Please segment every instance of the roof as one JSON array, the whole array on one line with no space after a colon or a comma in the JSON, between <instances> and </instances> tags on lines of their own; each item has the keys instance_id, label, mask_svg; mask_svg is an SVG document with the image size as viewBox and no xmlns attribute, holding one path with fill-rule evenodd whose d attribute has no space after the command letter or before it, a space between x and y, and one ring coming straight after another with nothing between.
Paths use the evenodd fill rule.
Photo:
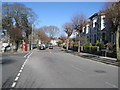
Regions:
<instances>
[{"instance_id":1,"label":"roof","mask_svg":"<svg viewBox=\"0 0 120 90\"><path fill-rule=\"evenodd\" d=\"M98 16L98 13L93 14L91 17L88 18L91 19L96 16Z\"/></svg>"}]
</instances>

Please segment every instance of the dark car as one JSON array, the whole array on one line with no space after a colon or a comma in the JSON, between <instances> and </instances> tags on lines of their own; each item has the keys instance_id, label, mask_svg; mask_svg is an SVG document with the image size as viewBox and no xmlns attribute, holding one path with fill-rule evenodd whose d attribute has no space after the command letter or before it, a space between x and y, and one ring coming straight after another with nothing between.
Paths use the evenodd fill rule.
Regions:
<instances>
[{"instance_id":1,"label":"dark car","mask_svg":"<svg viewBox=\"0 0 120 90\"><path fill-rule=\"evenodd\" d=\"M53 49L53 45L49 45L49 49Z\"/></svg>"},{"instance_id":2,"label":"dark car","mask_svg":"<svg viewBox=\"0 0 120 90\"><path fill-rule=\"evenodd\" d=\"M45 45L40 45L39 48L41 50L45 50L46 49Z\"/></svg>"},{"instance_id":3,"label":"dark car","mask_svg":"<svg viewBox=\"0 0 120 90\"><path fill-rule=\"evenodd\" d=\"M33 49L37 48L37 44L31 44L31 48Z\"/></svg>"},{"instance_id":4,"label":"dark car","mask_svg":"<svg viewBox=\"0 0 120 90\"><path fill-rule=\"evenodd\" d=\"M49 45L47 44L45 44L45 46L47 49Z\"/></svg>"}]
</instances>

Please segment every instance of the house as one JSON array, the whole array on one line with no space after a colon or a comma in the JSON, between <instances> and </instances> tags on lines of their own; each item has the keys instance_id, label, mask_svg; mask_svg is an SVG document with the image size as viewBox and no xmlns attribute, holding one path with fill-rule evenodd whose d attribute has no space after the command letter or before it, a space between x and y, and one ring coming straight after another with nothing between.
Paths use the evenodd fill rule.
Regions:
<instances>
[{"instance_id":1,"label":"house","mask_svg":"<svg viewBox=\"0 0 120 90\"><path fill-rule=\"evenodd\" d=\"M55 40L51 40L50 43L54 46L58 45L57 44L57 41L59 40L53 39Z\"/></svg>"},{"instance_id":2,"label":"house","mask_svg":"<svg viewBox=\"0 0 120 90\"><path fill-rule=\"evenodd\" d=\"M115 43L115 33L111 32L110 26L111 27L110 23L106 21L105 12L103 11L96 13L87 19L85 23L86 23L84 27L83 28L83 32L82 30L81 36L85 36L86 37L88 42L93 44L94 46L97 40L101 42L104 42L105 44L109 42L116 44Z\"/></svg>"}]
</instances>

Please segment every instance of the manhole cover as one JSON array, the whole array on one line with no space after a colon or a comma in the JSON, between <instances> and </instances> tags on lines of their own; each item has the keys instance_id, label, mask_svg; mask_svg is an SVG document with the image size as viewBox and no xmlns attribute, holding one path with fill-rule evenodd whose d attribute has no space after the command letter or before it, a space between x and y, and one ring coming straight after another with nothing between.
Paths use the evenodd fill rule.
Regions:
<instances>
[{"instance_id":1,"label":"manhole cover","mask_svg":"<svg viewBox=\"0 0 120 90\"><path fill-rule=\"evenodd\" d=\"M106 73L106 71L102 70L95 70L95 72L100 73Z\"/></svg>"}]
</instances>

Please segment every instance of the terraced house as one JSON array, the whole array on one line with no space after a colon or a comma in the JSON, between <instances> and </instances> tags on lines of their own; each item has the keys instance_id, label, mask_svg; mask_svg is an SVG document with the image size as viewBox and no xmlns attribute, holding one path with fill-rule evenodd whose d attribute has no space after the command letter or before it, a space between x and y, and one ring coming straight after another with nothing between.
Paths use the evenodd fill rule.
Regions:
<instances>
[{"instance_id":1,"label":"terraced house","mask_svg":"<svg viewBox=\"0 0 120 90\"><path fill-rule=\"evenodd\" d=\"M99 11L101 12L96 13L90 17L86 21L85 28L84 26L81 34L81 36L86 36L88 42L93 44L94 46L97 40L105 43L105 44L110 42L115 44L115 33L112 32L110 23L108 22L107 22L104 11Z\"/></svg>"}]
</instances>

